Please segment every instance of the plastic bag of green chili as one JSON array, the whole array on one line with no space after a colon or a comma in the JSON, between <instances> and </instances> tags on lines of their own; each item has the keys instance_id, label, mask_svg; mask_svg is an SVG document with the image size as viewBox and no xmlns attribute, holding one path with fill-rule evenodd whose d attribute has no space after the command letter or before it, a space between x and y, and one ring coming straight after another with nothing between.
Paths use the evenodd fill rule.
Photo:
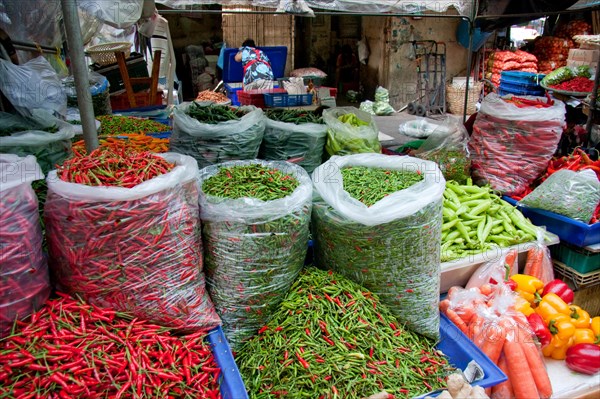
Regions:
<instances>
[{"instance_id":1,"label":"plastic bag of green chili","mask_svg":"<svg viewBox=\"0 0 600 399\"><path fill-rule=\"evenodd\" d=\"M379 130L376 125L372 115L368 113L353 107L338 107L325 110L323 113L323 119L328 128L327 135L327 141L325 149L328 155L346 155L358 153L381 153L381 146L378 138ZM343 122L348 119L349 123Z\"/></svg>"},{"instance_id":2,"label":"plastic bag of green chili","mask_svg":"<svg viewBox=\"0 0 600 399\"><path fill-rule=\"evenodd\" d=\"M130 188L111 186L93 186L62 181L54 169L47 176L48 192L44 210L49 251L49 264L59 287L66 292L79 295L88 302L131 314L135 317L185 332L216 327L220 321L206 290L202 256L202 244L198 200L199 193L197 164L192 157L173 153L156 154L176 166L172 170Z\"/></svg>"},{"instance_id":3,"label":"plastic bag of green chili","mask_svg":"<svg viewBox=\"0 0 600 399\"><path fill-rule=\"evenodd\" d=\"M12 114L0 112L0 153L12 153L23 157L29 155L35 156L44 173L47 173L71 155L71 139L75 134L72 125L56 118L45 112L36 110L33 117L27 118Z\"/></svg>"},{"instance_id":4,"label":"plastic bag of green chili","mask_svg":"<svg viewBox=\"0 0 600 399\"><path fill-rule=\"evenodd\" d=\"M600 200L600 182L596 174L593 170L572 171L572 170L563 169L556 172L551 175L530 193L520 200L519 204L528 207L536 208L545 210L569 217L587 224L589 223Z\"/></svg>"},{"instance_id":5,"label":"plastic bag of green chili","mask_svg":"<svg viewBox=\"0 0 600 399\"><path fill-rule=\"evenodd\" d=\"M200 168L228 161L237 160L253 159L257 157L264 134L266 119L262 110L252 106L240 107L239 110L246 113L240 118L214 123L204 123L190 116L190 112L194 112L194 107L202 107L208 109L212 107L218 107L231 108L226 106L217 106L210 104L185 103L174 108L173 117L173 131L170 141L170 150L179 153L191 156L196 159Z\"/></svg>"},{"instance_id":6,"label":"plastic bag of green chili","mask_svg":"<svg viewBox=\"0 0 600 399\"><path fill-rule=\"evenodd\" d=\"M435 129L431 134L418 149L411 154L417 157L436 162L440 168L446 180L453 180L463 185L470 176L470 161L468 147L469 136L466 128L455 119L450 117L445 119L443 125L445 129Z\"/></svg>"},{"instance_id":7,"label":"plastic bag of green chili","mask_svg":"<svg viewBox=\"0 0 600 399\"><path fill-rule=\"evenodd\" d=\"M415 332L434 338L439 337L439 317L440 259L443 192L445 187L445 179L435 163L417 158L371 154L357 154L343 157L333 157L314 171L312 177L315 193L313 204L312 229L316 262L319 267L333 269L377 294L386 305L390 307L397 317ZM350 195L344 188L345 183L342 170L349 167L364 167L387 171L400 171L422 176L421 180L403 189L390 193L369 206ZM357 185L363 185L366 197L372 195L370 187L385 187L386 181L359 181Z\"/></svg>"},{"instance_id":8,"label":"plastic bag of green chili","mask_svg":"<svg viewBox=\"0 0 600 399\"><path fill-rule=\"evenodd\" d=\"M272 170L276 169L296 179L298 185L289 195L273 200L263 200L246 196L235 199L207 195L203 187L201 190L200 200L205 266L209 292L223 323L223 329L234 351L244 341L256 334L257 330L268 321L272 313L287 292L303 266L308 244L312 194L312 184L307 173L302 167L288 162L252 160L248 161L234 161L207 167L200 171L201 186L224 168L251 165L261 165Z\"/></svg>"},{"instance_id":9,"label":"plastic bag of green chili","mask_svg":"<svg viewBox=\"0 0 600 399\"><path fill-rule=\"evenodd\" d=\"M47 262L42 250L42 234L38 213L38 200L32 186L32 181L45 178L34 156L19 157L13 154L0 154L0 338L9 334L16 318L23 320L40 307L48 297L51 290Z\"/></svg>"},{"instance_id":10,"label":"plastic bag of green chili","mask_svg":"<svg viewBox=\"0 0 600 399\"><path fill-rule=\"evenodd\" d=\"M265 133L260 151L260 158L267 160L272 160L289 161L297 164L301 166L309 173L322 163L323 149L326 142L327 127L323 124L311 123L305 123L299 124L277 121L267 118Z\"/></svg>"}]
</instances>

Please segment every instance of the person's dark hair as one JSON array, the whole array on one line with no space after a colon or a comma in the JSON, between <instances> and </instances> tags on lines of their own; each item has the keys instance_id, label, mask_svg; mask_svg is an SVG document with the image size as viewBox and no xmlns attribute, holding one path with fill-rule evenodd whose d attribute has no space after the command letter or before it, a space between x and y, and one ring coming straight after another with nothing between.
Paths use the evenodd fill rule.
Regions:
<instances>
[{"instance_id":1,"label":"person's dark hair","mask_svg":"<svg viewBox=\"0 0 600 399\"><path fill-rule=\"evenodd\" d=\"M253 39L248 38L242 43L242 47L256 47L256 45Z\"/></svg>"}]
</instances>

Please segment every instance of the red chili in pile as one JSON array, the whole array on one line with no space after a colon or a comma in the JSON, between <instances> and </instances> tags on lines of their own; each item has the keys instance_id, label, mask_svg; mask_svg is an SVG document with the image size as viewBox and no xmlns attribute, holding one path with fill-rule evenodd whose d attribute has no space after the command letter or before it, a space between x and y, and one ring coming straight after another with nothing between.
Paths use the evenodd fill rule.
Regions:
<instances>
[{"instance_id":1,"label":"red chili in pile","mask_svg":"<svg viewBox=\"0 0 600 399\"><path fill-rule=\"evenodd\" d=\"M113 310L103 310L76 300L63 293L56 299L48 300L43 308L33 314L29 323L19 322L20 331L2 341L0 348L0 397L27 398L143 398L221 398L218 381L221 372L208 345L204 341L207 332L202 331L179 337L171 335L170 330L141 320L127 320Z\"/></svg>"},{"instance_id":2,"label":"red chili in pile","mask_svg":"<svg viewBox=\"0 0 600 399\"><path fill-rule=\"evenodd\" d=\"M90 186L113 186L131 188L143 182L168 172L176 166L170 163L163 158L146 151L141 153L126 147L116 147L100 147L85 156L70 158L57 168L58 175L60 179L67 182L83 184Z\"/></svg>"},{"instance_id":3,"label":"red chili in pile","mask_svg":"<svg viewBox=\"0 0 600 399\"><path fill-rule=\"evenodd\" d=\"M565 81L555 85L550 85L551 88L565 91L570 92L591 92L594 86L594 82L588 78L584 77L575 77L575 78Z\"/></svg>"}]
</instances>

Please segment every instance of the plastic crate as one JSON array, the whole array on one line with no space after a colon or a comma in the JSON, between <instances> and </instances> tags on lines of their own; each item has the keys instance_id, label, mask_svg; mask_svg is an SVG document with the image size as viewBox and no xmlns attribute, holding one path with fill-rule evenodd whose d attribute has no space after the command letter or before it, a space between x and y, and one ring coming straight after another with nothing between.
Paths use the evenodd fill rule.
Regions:
<instances>
[{"instance_id":1,"label":"plastic crate","mask_svg":"<svg viewBox=\"0 0 600 399\"><path fill-rule=\"evenodd\" d=\"M265 93L264 95L265 103L266 107L286 107L297 106L312 105L313 94L301 94L299 95L283 93Z\"/></svg>"},{"instance_id":2,"label":"plastic crate","mask_svg":"<svg viewBox=\"0 0 600 399\"><path fill-rule=\"evenodd\" d=\"M545 76L545 74L541 74L529 72L517 71L501 71L501 81L504 81L508 83L519 84L523 84L534 85L539 86L540 82Z\"/></svg>"},{"instance_id":3,"label":"plastic crate","mask_svg":"<svg viewBox=\"0 0 600 399\"><path fill-rule=\"evenodd\" d=\"M245 91L243 90L237 91L237 97L240 105L252 105L261 108L265 108L265 104L264 93L286 93L285 89L275 88L268 90L251 90Z\"/></svg>"},{"instance_id":4,"label":"plastic crate","mask_svg":"<svg viewBox=\"0 0 600 399\"><path fill-rule=\"evenodd\" d=\"M238 368L236 364L228 342L220 326L208 332L206 340L209 344L216 362L221 369L220 382L220 391L223 399L248 399L248 395Z\"/></svg>"},{"instance_id":5,"label":"plastic crate","mask_svg":"<svg viewBox=\"0 0 600 399\"><path fill-rule=\"evenodd\" d=\"M576 247L562 242L561 244L550 248L551 252L552 258L565 264L580 273L589 273L594 271L600 269L600 252L592 252L583 248Z\"/></svg>"},{"instance_id":6,"label":"plastic crate","mask_svg":"<svg viewBox=\"0 0 600 399\"><path fill-rule=\"evenodd\" d=\"M572 219L568 217L551 212L535 208L531 208L518 206L519 210L537 226L545 226L547 230L559 236L560 240L565 241L579 247L583 247L595 244L600 243L600 223L596 223L591 225ZM512 205L516 205L517 201L507 196L502 197Z\"/></svg>"},{"instance_id":7,"label":"plastic crate","mask_svg":"<svg viewBox=\"0 0 600 399\"><path fill-rule=\"evenodd\" d=\"M243 83L240 82L236 83L225 83L224 86L226 90L227 97L232 101L232 105L237 106L241 105L240 104L238 97L238 92L242 90L242 84Z\"/></svg>"},{"instance_id":8,"label":"plastic crate","mask_svg":"<svg viewBox=\"0 0 600 399\"><path fill-rule=\"evenodd\" d=\"M565 278L571 279L578 289L584 288L600 284L600 270L588 273L580 273L571 267L559 261L555 260L553 262L555 272L556 272Z\"/></svg>"},{"instance_id":9,"label":"plastic crate","mask_svg":"<svg viewBox=\"0 0 600 399\"><path fill-rule=\"evenodd\" d=\"M498 94L502 96L503 95L511 94L516 95L521 95L538 96L542 97L545 93L545 89L530 89L526 88L522 85L517 85L501 83L498 90Z\"/></svg>"}]
</instances>

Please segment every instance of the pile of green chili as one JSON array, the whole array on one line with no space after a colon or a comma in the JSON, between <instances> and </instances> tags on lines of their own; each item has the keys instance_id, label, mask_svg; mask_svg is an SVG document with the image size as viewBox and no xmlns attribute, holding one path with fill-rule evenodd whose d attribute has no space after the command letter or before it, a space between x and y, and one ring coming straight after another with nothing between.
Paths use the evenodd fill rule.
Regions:
<instances>
[{"instance_id":1,"label":"pile of green chili","mask_svg":"<svg viewBox=\"0 0 600 399\"><path fill-rule=\"evenodd\" d=\"M344 190L354 197L368 206L371 206L385 197L393 193L407 188L423 180L423 176L419 173L411 171L399 170L389 170L378 168L372 168L361 166L350 166L342 168L341 173L343 177L343 182Z\"/></svg>"},{"instance_id":2,"label":"pile of green chili","mask_svg":"<svg viewBox=\"0 0 600 399\"><path fill-rule=\"evenodd\" d=\"M258 330L258 335L244 345L235 358L250 396L255 399L292 397L321 398L364 398L384 391L397 397L415 397L445 386L444 378L452 368L434 347L435 342L412 332L404 327L376 295L338 274L309 267L302 272L269 322Z\"/></svg>"},{"instance_id":3,"label":"pile of green chili","mask_svg":"<svg viewBox=\"0 0 600 399\"><path fill-rule=\"evenodd\" d=\"M206 106L197 104L194 101L187 110L187 114L200 122L210 124L216 124L232 120L238 120L247 113L240 109L236 109L230 106L213 104Z\"/></svg>"},{"instance_id":4,"label":"pile of green chili","mask_svg":"<svg viewBox=\"0 0 600 399\"><path fill-rule=\"evenodd\" d=\"M171 129L168 125L148 119L127 116L113 115L103 115L96 118L101 124L99 134L102 135L108 135L133 134L165 132L171 130Z\"/></svg>"},{"instance_id":5,"label":"pile of green chili","mask_svg":"<svg viewBox=\"0 0 600 399\"><path fill-rule=\"evenodd\" d=\"M311 111L291 109L277 108L272 108L265 111L266 116L270 119L276 121L298 124L311 123L322 124L323 122L322 117L315 112Z\"/></svg>"},{"instance_id":6,"label":"pile of green chili","mask_svg":"<svg viewBox=\"0 0 600 399\"><path fill-rule=\"evenodd\" d=\"M278 162L256 164L248 160L243 165L232 162L208 167L201 171L201 194L200 201L205 268L208 289L216 309L222 320L223 328L231 345L235 350L245 340L249 338L265 323L288 290L303 266L307 250L311 209L312 187L309 177L301 167ZM286 165L289 169L283 170Z\"/></svg>"},{"instance_id":7,"label":"pile of green chili","mask_svg":"<svg viewBox=\"0 0 600 399\"><path fill-rule=\"evenodd\" d=\"M434 148L436 149L415 154L416 157L436 162L440 168L446 180L453 180L461 184L465 183L470 176L471 163L468 154L466 150L447 148Z\"/></svg>"},{"instance_id":8,"label":"pile of green chili","mask_svg":"<svg viewBox=\"0 0 600 399\"><path fill-rule=\"evenodd\" d=\"M222 167L217 174L203 182L203 190L206 194L224 198L234 199L248 197L269 201L285 197L294 191L299 184L296 178L277 169L271 168L257 164Z\"/></svg>"}]
</instances>

